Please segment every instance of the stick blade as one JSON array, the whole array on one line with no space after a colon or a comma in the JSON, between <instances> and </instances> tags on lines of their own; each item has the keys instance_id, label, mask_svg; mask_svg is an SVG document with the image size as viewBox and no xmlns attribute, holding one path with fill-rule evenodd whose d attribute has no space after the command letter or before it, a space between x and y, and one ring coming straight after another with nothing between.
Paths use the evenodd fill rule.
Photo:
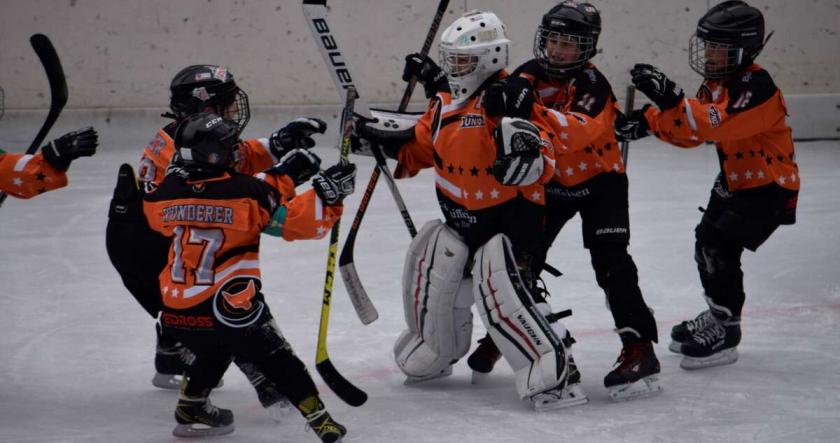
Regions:
<instances>
[{"instance_id":1,"label":"stick blade","mask_svg":"<svg viewBox=\"0 0 840 443\"><path fill-rule=\"evenodd\" d=\"M68 89L64 73L56 51L53 45L48 37L42 34L35 34L30 37L30 42L34 50L43 64L50 85L51 93L51 109L58 109L62 108L66 105L68 98Z\"/></svg>"},{"instance_id":2,"label":"stick blade","mask_svg":"<svg viewBox=\"0 0 840 443\"><path fill-rule=\"evenodd\" d=\"M339 266L339 268L344 284L357 315L363 324L367 325L378 319L379 315L374 305L367 294L362 284L353 262L349 262Z\"/></svg>"},{"instance_id":3,"label":"stick blade","mask_svg":"<svg viewBox=\"0 0 840 443\"><path fill-rule=\"evenodd\" d=\"M358 407L362 405L367 401L368 397L366 393L355 386L342 376L328 358L324 360L316 363L316 369L329 388L343 401L351 406Z\"/></svg>"}]
</instances>

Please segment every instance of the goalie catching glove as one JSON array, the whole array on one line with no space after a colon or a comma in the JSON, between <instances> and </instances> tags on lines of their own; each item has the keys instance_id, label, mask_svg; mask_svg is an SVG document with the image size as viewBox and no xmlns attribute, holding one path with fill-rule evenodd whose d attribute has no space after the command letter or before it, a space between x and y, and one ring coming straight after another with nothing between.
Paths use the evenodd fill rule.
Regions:
<instances>
[{"instance_id":1,"label":"goalie catching glove","mask_svg":"<svg viewBox=\"0 0 840 443\"><path fill-rule=\"evenodd\" d=\"M523 186L532 184L539 180L543 173L544 167L541 150L542 142L538 128L528 121L518 118L504 117L494 131L494 135L497 151L497 157L493 166L493 175L501 184L515 186Z\"/></svg>"},{"instance_id":2,"label":"goalie catching glove","mask_svg":"<svg viewBox=\"0 0 840 443\"><path fill-rule=\"evenodd\" d=\"M356 168L355 164L349 163L339 163L323 171L314 176L312 180L312 185L315 191L321 199L327 205L334 205L342 202L345 197L353 193L355 188L355 182Z\"/></svg>"}]
</instances>

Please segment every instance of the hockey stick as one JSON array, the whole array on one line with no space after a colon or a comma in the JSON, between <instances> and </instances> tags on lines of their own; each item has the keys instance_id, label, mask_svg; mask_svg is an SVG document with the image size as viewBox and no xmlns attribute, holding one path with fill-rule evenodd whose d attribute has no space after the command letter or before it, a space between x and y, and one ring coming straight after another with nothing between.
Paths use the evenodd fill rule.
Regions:
<instances>
[{"instance_id":1,"label":"hockey stick","mask_svg":"<svg viewBox=\"0 0 840 443\"><path fill-rule=\"evenodd\" d=\"M625 106L624 111L626 115L633 111L635 91L635 87L631 84L627 88L625 100ZM620 143L620 148L622 156L623 164L626 172L628 157L629 145L629 141L625 140Z\"/></svg>"},{"instance_id":2,"label":"hockey stick","mask_svg":"<svg viewBox=\"0 0 840 443\"><path fill-rule=\"evenodd\" d=\"M382 152L377 147L372 147L377 166L373 171L362 199L355 215L353 223L345 241L339 260L339 268L346 287L351 296L351 300L369 300L356 269L354 259L354 249L356 237L380 175L384 173L388 184L395 199L411 236L416 236L417 231L399 194L395 187L393 176L389 170ZM448 6L449 0L441 0L439 4L420 53L426 55L430 51L444 14ZM369 324L378 317L372 304L368 306L358 306L354 303L359 318L365 324ZM398 108L398 112L404 112L409 104L416 82L416 78L412 77L407 85Z\"/></svg>"},{"instance_id":3,"label":"hockey stick","mask_svg":"<svg viewBox=\"0 0 840 443\"><path fill-rule=\"evenodd\" d=\"M329 70L330 75L339 91L349 88L355 88L354 81L347 62L338 46L338 42L327 21L328 8L325 0L303 0L302 8L308 25ZM365 292L355 290L353 285L346 285L348 295L357 314L365 325L378 319L378 313L373 304ZM355 112L367 118L371 118L369 107L357 96Z\"/></svg>"},{"instance_id":4,"label":"hockey stick","mask_svg":"<svg viewBox=\"0 0 840 443\"><path fill-rule=\"evenodd\" d=\"M352 406L360 406L366 402L367 394L352 384L340 374L329 359L326 343L333 285L340 226L340 219L335 222L331 230L329 250L326 272L322 306L316 354L316 369L330 389L341 399ZM340 163L345 165L348 161L353 125L352 121L354 104L357 96L355 88L351 86L346 91L346 100L341 119Z\"/></svg>"},{"instance_id":5,"label":"hockey stick","mask_svg":"<svg viewBox=\"0 0 840 443\"><path fill-rule=\"evenodd\" d=\"M34 34L30 39L30 43L38 56L45 70L50 86L51 102L48 114L38 133L26 151L26 154L30 155L35 153L56 121L67 102L68 98L68 90L66 81L61 64L54 47L47 36L40 34ZM0 207L7 197L7 194L0 192Z\"/></svg>"}]
</instances>

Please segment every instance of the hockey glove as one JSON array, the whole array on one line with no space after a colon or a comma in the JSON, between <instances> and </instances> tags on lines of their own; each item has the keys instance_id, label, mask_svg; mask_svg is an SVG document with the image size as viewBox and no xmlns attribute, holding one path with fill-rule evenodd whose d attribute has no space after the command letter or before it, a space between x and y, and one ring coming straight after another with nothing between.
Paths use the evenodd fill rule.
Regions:
<instances>
[{"instance_id":1,"label":"hockey glove","mask_svg":"<svg viewBox=\"0 0 840 443\"><path fill-rule=\"evenodd\" d=\"M267 174L282 175L288 175L293 181L296 187L303 184L318 172L320 168L321 160L317 155L312 152L305 149L294 149L285 154L279 162L264 172Z\"/></svg>"},{"instance_id":2,"label":"hockey glove","mask_svg":"<svg viewBox=\"0 0 840 443\"><path fill-rule=\"evenodd\" d=\"M631 141L640 139L650 135L649 125L645 116L645 112L650 105L645 105L644 107L633 111L628 115L620 113L614 123L614 132L618 141Z\"/></svg>"},{"instance_id":3,"label":"hockey glove","mask_svg":"<svg viewBox=\"0 0 840 443\"><path fill-rule=\"evenodd\" d=\"M312 182L313 188L317 194L326 205L334 205L342 202L345 197L353 193L355 188L355 182L356 168L355 164L349 163L339 163L319 173L313 177Z\"/></svg>"},{"instance_id":4,"label":"hockey glove","mask_svg":"<svg viewBox=\"0 0 840 443\"><path fill-rule=\"evenodd\" d=\"M647 96L663 111L673 108L683 99L684 95L683 90L658 69L650 65L644 64L636 64L631 71L632 81L636 88L642 92Z\"/></svg>"},{"instance_id":5,"label":"hockey glove","mask_svg":"<svg viewBox=\"0 0 840 443\"><path fill-rule=\"evenodd\" d=\"M522 77L517 77L513 78L509 78L502 82L496 82L489 85L485 93L484 100L487 114L491 116L505 116L525 119L529 119L535 101L533 87L528 79Z\"/></svg>"},{"instance_id":6,"label":"hockey glove","mask_svg":"<svg viewBox=\"0 0 840 443\"><path fill-rule=\"evenodd\" d=\"M71 161L83 156L91 156L95 154L98 143L98 133L91 127L87 127L66 134L54 140L47 145L43 146L41 150L46 161L57 170L66 171L70 165Z\"/></svg>"},{"instance_id":7,"label":"hockey glove","mask_svg":"<svg viewBox=\"0 0 840 443\"><path fill-rule=\"evenodd\" d=\"M281 129L273 133L269 138L270 149L273 155L279 159L283 157L290 151L294 149L308 149L315 146L315 141L311 136L316 133L323 134L327 128L327 124L321 119L309 117L311 118L298 118L292 121Z\"/></svg>"},{"instance_id":8,"label":"hockey glove","mask_svg":"<svg viewBox=\"0 0 840 443\"><path fill-rule=\"evenodd\" d=\"M449 92L450 89L448 80L444 72L431 58L426 55L415 53L407 56L402 79L408 83L412 77L416 77L418 82L424 86L426 98L430 99L440 92Z\"/></svg>"},{"instance_id":9,"label":"hockey glove","mask_svg":"<svg viewBox=\"0 0 840 443\"><path fill-rule=\"evenodd\" d=\"M528 121L517 118L504 117L494 132L494 136L497 152L497 156L493 166L493 175L503 185L521 186L533 184L542 176L544 166L540 148L542 143L537 127Z\"/></svg>"}]
</instances>

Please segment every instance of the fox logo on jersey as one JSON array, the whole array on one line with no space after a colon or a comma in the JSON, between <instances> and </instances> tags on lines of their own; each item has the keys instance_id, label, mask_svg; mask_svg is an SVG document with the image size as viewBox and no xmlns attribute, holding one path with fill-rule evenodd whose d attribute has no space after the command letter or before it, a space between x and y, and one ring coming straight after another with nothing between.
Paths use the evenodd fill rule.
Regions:
<instances>
[{"instance_id":1,"label":"fox logo on jersey","mask_svg":"<svg viewBox=\"0 0 840 443\"><path fill-rule=\"evenodd\" d=\"M232 328L244 328L256 324L262 315L266 305L257 297L261 284L260 280L251 276L236 276L225 282L217 291L213 300L213 315L223 324Z\"/></svg>"},{"instance_id":2,"label":"fox logo on jersey","mask_svg":"<svg viewBox=\"0 0 840 443\"><path fill-rule=\"evenodd\" d=\"M247 287L242 291L235 293L230 293L226 291L222 291L222 295L227 303L235 309L250 310L252 307L251 299L255 296L256 292L254 282L253 280L249 280Z\"/></svg>"}]
</instances>

